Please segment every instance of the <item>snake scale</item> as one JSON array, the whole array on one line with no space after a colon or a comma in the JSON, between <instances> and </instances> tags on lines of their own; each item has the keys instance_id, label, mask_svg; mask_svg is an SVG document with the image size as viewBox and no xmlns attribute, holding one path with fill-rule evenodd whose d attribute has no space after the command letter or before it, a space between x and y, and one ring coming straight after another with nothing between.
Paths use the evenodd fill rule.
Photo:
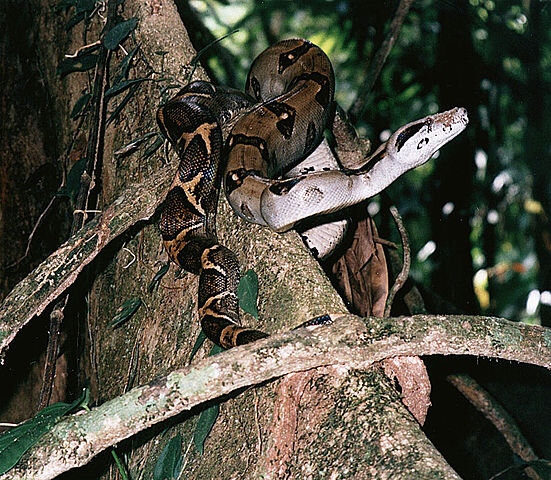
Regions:
<instances>
[{"instance_id":1,"label":"snake scale","mask_svg":"<svg viewBox=\"0 0 551 480\"><path fill-rule=\"evenodd\" d=\"M376 195L405 172L428 161L437 150L465 129L468 122L466 110L459 108L426 117L401 127L357 169L339 168L335 161L323 161L322 143L324 129L330 124L333 112L334 74L330 60L319 47L304 39L282 40L262 52L253 63L247 78L246 93L200 81L193 82L179 91L177 95L159 108L156 117L161 130L181 158L178 170L165 200L160 223L163 241L170 259L186 270L199 275L198 313L203 331L214 343L226 348L254 341L267 336L264 332L240 326L238 301L236 293L239 280L239 265L235 254L219 243L216 235L215 216L219 189L223 182L226 195L235 212L248 221L267 226L278 232L289 230L303 220L337 211ZM223 142L222 126L245 108L249 112L237 120L227 139ZM326 314L306 323L313 324L331 321ZM308 155L317 160L308 162Z\"/></svg>"}]
</instances>

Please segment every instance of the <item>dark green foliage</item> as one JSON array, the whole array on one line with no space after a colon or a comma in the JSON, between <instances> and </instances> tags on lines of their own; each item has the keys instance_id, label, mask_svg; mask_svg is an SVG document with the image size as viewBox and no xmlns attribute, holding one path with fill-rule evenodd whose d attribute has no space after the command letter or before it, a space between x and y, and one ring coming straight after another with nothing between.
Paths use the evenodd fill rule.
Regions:
<instances>
[{"instance_id":1,"label":"dark green foliage","mask_svg":"<svg viewBox=\"0 0 551 480\"><path fill-rule=\"evenodd\" d=\"M211 431L218 417L220 408L218 404L214 404L201 412L195 430L193 438L194 443L198 451L202 454L204 443ZM207 338L205 334L201 331L194 345L189 359L190 363L192 359ZM208 356L212 356L224 351L224 348L214 344Z\"/></svg>"},{"instance_id":2,"label":"dark green foliage","mask_svg":"<svg viewBox=\"0 0 551 480\"><path fill-rule=\"evenodd\" d=\"M210 433L218 417L220 409L219 405L215 404L201 412L196 427L193 438L194 444L200 454L203 454L204 448L204 443L206 439Z\"/></svg>"},{"instance_id":3,"label":"dark green foliage","mask_svg":"<svg viewBox=\"0 0 551 480\"><path fill-rule=\"evenodd\" d=\"M193 358L204 343L207 338L204 332L201 330L193 346L192 350L190 354L189 362L190 364Z\"/></svg>"},{"instance_id":4,"label":"dark green foliage","mask_svg":"<svg viewBox=\"0 0 551 480\"><path fill-rule=\"evenodd\" d=\"M117 68L117 72L113 80L113 85L117 84L127 77L129 69L130 69L131 63L134 57L139 50L139 46L135 46L120 62Z\"/></svg>"},{"instance_id":5,"label":"dark green foliage","mask_svg":"<svg viewBox=\"0 0 551 480\"><path fill-rule=\"evenodd\" d=\"M58 74L62 77L70 73L76 72L80 72L89 70L95 67L97 60L97 54L85 54L85 55L74 57L65 57L61 62L58 67Z\"/></svg>"},{"instance_id":6,"label":"dark green foliage","mask_svg":"<svg viewBox=\"0 0 551 480\"><path fill-rule=\"evenodd\" d=\"M183 459L182 456L182 439L181 435L177 434L166 445L159 456L154 469L153 476L153 480L168 480L177 479L182 468Z\"/></svg>"},{"instance_id":7,"label":"dark green foliage","mask_svg":"<svg viewBox=\"0 0 551 480\"><path fill-rule=\"evenodd\" d=\"M136 28L138 22L138 18L133 18L122 22L116 25L104 35L102 42L105 47L109 50L113 50L117 48L120 43Z\"/></svg>"},{"instance_id":8,"label":"dark green foliage","mask_svg":"<svg viewBox=\"0 0 551 480\"><path fill-rule=\"evenodd\" d=\"M82 404L86 397L85 394L71 404L63 403L57 403L46 407L29 420L18 426L11 429L0 436L0 475L5 473L15 466L23 454L30 448L46 433L58 422L61 417L72 411Z\"/></svg>"},{"instance_id":9,"label":"dark green foliage","mask_svg":"<svg viewBox=\"0 0 551 480\"><path fill-rule=\"evenodd\" d=\"M246 312L252 315L256 318L258 318L257 300L258 294L258 276L254 270L247 270L240 280L237 293L240 307Z\"/></svg>"},{"instance_id":10,"label":"dark green foliage","mask_svg":"<svg viewBox=\"0 0 551 480\"><path fill-rule=\"evenodd\" d=\"M165 274L167 273L170 267L170 263L165 263L159 270L155 275L154 277L148 286L148 291L152 292L157 288Z\"/></svg>"},{"instance_id":11,"label":"dark green foliage","mask_svg":"<svg viewBox=\"0 0 551 480\"><path fill-rule=\"evenodd\" d=\"M81 158L72 166L67 176L66 184L58 190L57 195L60 196L66 196L73 202L78 194L80 187L81 179L86 167L87 159L85 158Z\"/></svg>"},{"instance_id":12,"label":"dark green foliage","mask_svg":"<svg viewBox=\"0 0 551 480\"><path fill-rule=\"evenodd\" d=\"M92 96L91 93L86 92L76 101L72 111L71 114L71 118L75 118L79 116L80 116L80 114L84 112Z\"/></svg>"},{"instance_id":13,"label":"dark green foliage","mask_svg":"<svg viewBox=\"0 0 551 480\"><path fill-rule=\"evenodd\" d=\"M136 312L143 302L139 297L134 297L127 300L120 306L112 320L109 322L108 327L112 327L115 328L120 326L132 317Z\"/></svg>"}]
</instances>

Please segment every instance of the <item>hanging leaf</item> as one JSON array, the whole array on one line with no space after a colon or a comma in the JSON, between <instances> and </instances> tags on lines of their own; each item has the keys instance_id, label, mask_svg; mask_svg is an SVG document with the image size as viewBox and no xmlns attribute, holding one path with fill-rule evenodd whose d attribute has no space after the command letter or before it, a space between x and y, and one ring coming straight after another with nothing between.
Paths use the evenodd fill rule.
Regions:
<instances>
[{"instance_id":1,"label":"hanging leaf","mask_svg":"<svg viewBox=\"0 0 551 480\"><path fill-rule=\"evenodd\" d=\"M153 476L154 480L170 480L178 478L183 465L182 450L182 438L180 434L178 434L169 441L162 451L155 465Z\"/></svg>"},{"instance_id":2,"label":"hanging leaf","mask_svg":"<svg viewBox=\"0 0 551 480\"><path fill-rule=\"evenodd\" d=\"M240 280L237 293L240 307L246 312L252 315L256 318L258 318L257 300L258 294L258 277L255 271L250 269L245 273Z\"/></svg>"},{"instance_id":3,"label":"hanging leaf","mask_svg":"<svg viewBox=\"0 0 551 480\"><path fill-rule=\"evenodd\" d=\"M162 146L164 142L164 139L160 134L157 139L147 148L142 157L142 159L148 158L152 155Z\"/></svg>"},{"instance_id":4,"label":"hanging leaf","mask_svg":"<svg viewBox=\"0 0 551 480\"><path fill-rule=\"evenodd\" d=\"M219 415L219 404L215 404L205 410L201 413L194 432L193 440L196 447L200 454L203 454L204 443L211 431ZM207 337L202 330L198 337L192 350L192 353L190 357L190 362L193 357L204 341ZM225 349L215 344L212 348L208 355L209 357L217 354L225 350Z\"/></svg>"},{"instance_id":5,"label":"hanging leaf","mask_svg":"<svg viewBox=\"0 0 551 480\"><path fill-rule=\"evenodd\" d=\"M125 156L135 151L140 144L144 141L152 137L160 135L158 132L148 132L142 136L129 142L129 143L117 150L114 154L118 156Z\"/></svg>"},{"instance_id":6,"label":"hanging leaf","mask_svg":"<svg viewBox=\"0 0 551 480\"><path fill-rule=\"evenodd\" d=\"M65 26L65 30L68 32L69 31L75 26L79 23L84 20L85 16L85 13L79 13L70 18Z\"/></svg>"},{"instance_id":7,"label":"hanging leaf","mask_svg":"<svg viewBox=\"0 0 551 480\"><path fill-rule=\"evenodd\" d=\"M91 15L95 7L95 0L63 0L58 3L58 8L65 9L74 5L75 9L75 15L69 19L65 27L66 31L70 30L76 25Z\"/></svg>"},{"instance_id":8,"label":"hanging leaf","mask_svg":"<svg viewBox=\"0 0 551 480\"><path fill-rule=\"evenodd\" d=\"M121 61L118 66L118 71L113 80L113 84L118 84L122 80L127 77L131 62L135 55L139 49L139 45L136 45Z\"/></svg>"},{"instance_id":9,"label":"hanging leaf","mask_svg":"<svg viewBox=\"0 0 551 480\"><path fill-rule=\"evenodd\" d=\"M4 474L17 464L23 454L29 449L46 433L58 422L60 418L80 406L85 398L85 394L71 404L63 403L56 403L45 408L38 413L31 419L20 425L4 433L0 437L0 475Z\"/></svg>"},{"instance_id":10,"label":"hanging leaf","mask_svg":"<svg viewBox=\"0 0 551 480\"><path fill-rule=\"evenodd\" d=\"M148 286L148 291L152 292L157 288L160 283L161 280L168 271L171 264L167 263L166 262L159 270L155 275L154 277Z\"/></svg>"},{"instance_id":11,"label":"hanging leaf","mask_svg":"<svg viewBox=\"0 0 551 480\"><path fill-rule=\"evenodd\" d=\"M87 13L89 14L94 10L96 2L95 0L77 0L76 3L76 13Z\"/></svg>"},{"instance_id":12,"label":"hanging leaf","mask_svg":"<svg viewBox=\"0 0 551 480\"><path fill-rule=\"evenodd\" d=\"M142 300L138 297L134 297L127 300L120 306L112 320L111 320L107 326L115 328L121 325L125 322L130 319L142 304Z\"/></svg>"},{"instance_id":13,"label":"hanging leaf","mask_svg":"<svg viewBox=\"0 0 551 480\"><path fill-rule=\"evenodd\" d=\"M140 83L146 81L150 81L153 79L143 78L137 78L139 79L123 80L116 84L115 84L106 91L106 97L109 98L118 94L121 93L132 85Z\"/></svg>"},{"instance_id":14,"label":"hanging leaf","mask_svg":"<svg viewBox=\"0 0 551 480\"><path fill-rule=\"evenodd\" d=\"M62 77L70 73L77 72L86 71L91 69L95 67L97 60L97 54L85 54L85 55L74 57L66 57L62 60L57 69L57 73Z\"/></svg>"},{"instance_id":15,"label":"hanging leaf","mask_svg":"<svg viewBox=\"0 0 551 480\"><path fill-rule=\"evenodd\" d=\"M201 330L194 344L190 355L189 362L190 363L197 352L203 344L207 338L204 332Z\"/></svg>"},{"instance_id":16,"label":"hanging leaf","mask_svg":"<svg viewBox=\"0 0 551 480\"><path fill-rule=\"evenodd\" d=\"M82 176L85 170L87 162L87 158L82 158L75 162L72 166L67 176L67 180L65 185L59 189L56 195L59 196L64 196L68 197L71 201L75 200L80 188Z\"/></svg>"},{"instance_id":17,"label":"hanging leaf","mask_svg":"<svg viewBox=\"0 0 551 480\"><path fill-rule=\"evenodd\" d=\"M112 113L107 122L107 126L112 122L117 119L119 115L137 91L138 87L137 85L132 85L128 93L121 102L120 102Z\"/></svg>"},{"instance_id":18,"label":"hanging leaf","mask_svg":"<svg viewBox=\"0 0 551 480\"><path fill-rule=\"evenodd\" d=\"M210 433L219 415L219 411L220 409L218 404L216 404L202 411L198 420L194 434L193 439L194 444L200 454L203 454L204 448L204 443L206 439Z\"/></svg>"},{"instance_id":19,"label":"hanging leaf","mask_svg":"<svg viewBox=\"0 0 551 480\"><path fill-rule=\"evenodd\" d=\"M76 101L71 113L70 117L73 119L79 116L84 110L88 104L93 94L86 92Z\"/></svg>"},{"instance_id":20,"label":"hanging leaf","mask_svg":"<svg viewBox=\"0 0 551 480\"><path fill-rule=\"evenodd\" d=\"M58 0L57 4L52 8L56 12L66 10L72 7L76 6L77 0Z\"/></svg>"},{"instance_id":21,"label":"hanging leaf","mask_svg":"<svg viewBox=\"0 0 551 480\"><path fill-rule=\"evenodd\" d=\"M138 18L133 18L126 21L124 21L116 25L104 35L102 42L105 48L109 50L113 50L117 48L120 43L136 28L138 22Z\"/></svg>"}]
</instances>

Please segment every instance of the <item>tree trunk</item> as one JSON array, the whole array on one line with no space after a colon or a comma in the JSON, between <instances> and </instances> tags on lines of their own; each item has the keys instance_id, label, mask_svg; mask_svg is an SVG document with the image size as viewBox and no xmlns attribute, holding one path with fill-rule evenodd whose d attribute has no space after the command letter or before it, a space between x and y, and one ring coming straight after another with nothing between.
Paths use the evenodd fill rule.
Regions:
<instances>
[{"instance_id":1,"label":"tree trunk","mask_svg":"<svg viewBox=\"0 0 551 480\"><path fill-rule=\"evenodd\" d=\"M391 444L400 433L418 432L403 453L406 459L423 444L434 458L441 458L422 436L381 373L374 369L370 374L309 372L246 392L221 404L221 413L206 443L203 456L192 446L187 457L185 478L233 478L238 471L248 478L258 477L277 478L285 471L288 478L304 478L306 468L312 471L367 468L351 460L362 455L390 457L395 478L409 477L412 473L395 458L395 454L377 444L376 439L388 438ZM192 347L199 332L196 309L197 278L189 273L177 279L173 267L153 294L146 289L162 259L160 235L155 225L147 225L119 242L95 269L89 300L89 329L91 333L94 393L99 403L122 393L133 385L142 384L188 363ZM218 233L222 244L237 252L243 271L253 267L260 280L259 305L260 321L246 315L242 322L271 333L288 329L319 314L345 311L345 307L318 265L294 232L278 235L257 226L247 224L233 214L225 199L221 199L218 218ZM146 59L160 77L172 77L181 81L189 70L189 63L194 54L186 32L171 2L164 2L160 12L154 15L144 3L126 1L124 17L136 16L140 19L137 35ZM127 183L146 176L152 169L163 168L158 156L146 163L135 156L122 162L110 161L113 151L139 135L155 130L154 114L159 103L158 87L151 83L141 87L139 100L128 105L123 120L107 134L103 190L104 204L110 203ZM128 442L122 449L129 452L128 464L132 473L144 472L149 477L161 450L172 435L166 433L158 443L155 430ZM139 296L145 304L127 324L116 330L106 326L118 308L127 298ZM379 418L379 428L363 429L364 418L345 415L358 409L354 393L351 398L346 391L362 393L370 402L361 404L362 411L370 405L370 415ZM178 426L186 446L190 443L197 421L193 416ZM323 439L333 434L335 428L342 429L346 442L329 447ZM358 439L368 434L374 442L362 443L345 434L359 428ZM396 415L397 410L402 412L392 431L384 419ZM304 406L300 401L306 391L314 402ZM449 478L455 477L440 459L438 463ZM308 412L317 420L305 424ZM339 426L327 420L340 417ZM168 52L164 57L154 53L161 50ZM310 455L316 445L319 455ZM373 477L381 475L372 469ZM381 396L381 387L388 392ZM335 403L325 400L335 397Z\"/></svg>"}]
</instances>

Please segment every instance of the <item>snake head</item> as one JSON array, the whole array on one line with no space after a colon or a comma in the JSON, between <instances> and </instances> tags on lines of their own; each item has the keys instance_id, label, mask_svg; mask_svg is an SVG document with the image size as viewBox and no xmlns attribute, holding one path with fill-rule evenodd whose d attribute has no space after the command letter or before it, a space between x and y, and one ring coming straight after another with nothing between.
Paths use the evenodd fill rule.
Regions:
<instances>
[{"instance_id":1,"label":"snake head","mask_svg":"<svg viewBox=\"0 0 551 480\"><path fill-rule=\"evenodd\" d=\"M407 170L421 165L428 161L440 148L454 138L465 129L469 121L466 109L457 107L448 111L431 115L406 125L397 130L389 139L386 144L386 154Z\"/></svg>"}]
</instances>

